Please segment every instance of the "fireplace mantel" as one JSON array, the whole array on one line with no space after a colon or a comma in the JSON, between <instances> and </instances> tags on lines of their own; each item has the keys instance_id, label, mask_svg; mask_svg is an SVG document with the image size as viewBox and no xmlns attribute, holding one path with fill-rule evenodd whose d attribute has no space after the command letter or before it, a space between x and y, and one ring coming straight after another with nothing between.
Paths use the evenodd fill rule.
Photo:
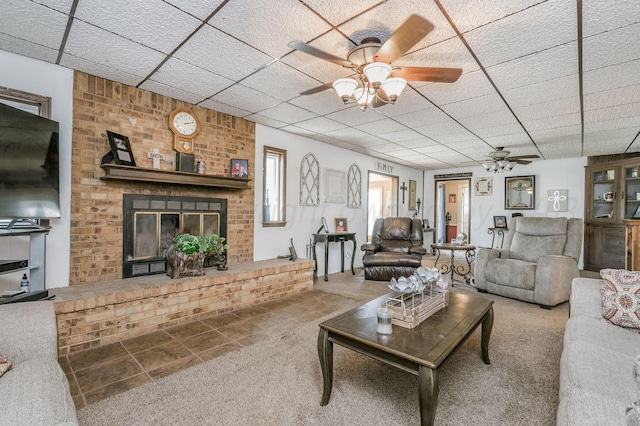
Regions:
<instances>
[{"instance_id":1,"label":"fireplace mantel","mask_svg":"<svg viewBox=\"0 0 640 426\"><path fill-rule=\"evenodd\" d=\"M143 168L128 166L109 164L104 164L100 167L104 169L105 175L100 179L107 180L118 180L137 181L161 183L225 188L238 189L247 189L251 181L247 179L194 173Z\"/></svg>"}]
</instances>

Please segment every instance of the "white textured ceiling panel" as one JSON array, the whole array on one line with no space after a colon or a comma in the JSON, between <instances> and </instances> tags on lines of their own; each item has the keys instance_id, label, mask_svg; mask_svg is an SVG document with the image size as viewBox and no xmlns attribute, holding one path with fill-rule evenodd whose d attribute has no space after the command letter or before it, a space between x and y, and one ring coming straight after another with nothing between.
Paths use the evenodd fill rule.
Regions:
<instances>
[{"instance_id":1,"label":"white textured ceiling panel","mask_svg":"<svg viewBox=\"0 0 640 426\"><path fill-rule=\"evenodd\" d=\"M514 155L539 154L545 159L639 151L640 141L633 142L640 131L640 51L636 46L640 36L640 8L636 0L582 1L584 39L577 40L578 10L576 0L386 0L355 0L348 2L313 0L231 0L9 0L0 13L0 49L54 63L198 105L337 146L418 168L435 170L473 165L498 146L506 146ZM352 101L345 105L331 88L311 95L299 94L353 73L349 69L287 47L288 42L298 39L328 53L345 59L350 48L365 37L378 36L383 43L413 13L432 21L435 29L393 62L395 66L456 67L464 71L456 83L410 82L395 104L361 111ZM579 74L578 43L583 43L583 75ZM466 37L468 48L456 34L456 27ZM77 7L74 18L68 16L74 3Z\"/></svg>"},{"instance_id":2,"label":"white textured ceiling panel","mask_svg":"<svg viewBox=\"0 0 640 426\"><path fill-rule=\"evenodd\" d=\"M78 6L75 13L76 20L82 20L112 33L131 40L135 40L139 43L165 53L170 53L191 33L197 28L201 21L160 0L148 0L141 2L126 0L83 0L78 2Z\"/></svg>"},{"instance_id":3,"label":"white textured ceiling panel","mask_svg":"<svg viewBox=\"0 0 640 426\"><path fill-rule=\"evenodd\" d=\"M0 33L15 37L25 41L51 48L58 49L62 40L66 26L68 18L65 14L38 4L26 1L9 1L2 4L0 16ZM25 31L25 29L37 29L37 31Z\"/></svg>"},{"instance_id":4,"label":"white textured ceiling panel","mask_svg":"<svg viewBox=\"0 0 640 426\"><path fill-rule=\"evenodd\" d=\"M200 95L200 101L217 93L232 85L233 81L206 70L187 63L180 60L171 58L150 78L166 85L182 89L188 92Z\"/></svg>"},{"instance_id":5,"label":"white textured ceiling panel","mask_svg":"<svg viewBox=\"0 0 640 426\"><path fill-rule=\"evenodd\" d=\"M124 71L136 75L148 75L166 57L161 53L155 50L78 20L75 20L71 28L66 45L65 52L97 63L103 63L109 67Z\"/></svg>"},{"instance_id":6,"label":"white textured ceiling panel","mask_svg":"<svg viewBox=\"0 0 640 426\"><path fill-rule=\"evenodd\" d=\"M290 50L286 43L295 40L301 40L306 42L329 30L330 26L300 2L295 0L280 0L275 2L267 1L230 1L209 21L211 25L275 58L279 58Z\"/></svg>"},{"instance_id":7,"label":"white textured ceiling panel","mask_svg":"<svg viewBox=\"0 0 640 426\"><path fill-rule=\"evenodd\" d=\"M576 40L577 36L576 1L546 1L471 31L464 36L482 63L488 67L537 53ZM537 25L529 25L533 21ZM520 31L513 30L518 27Z\"/></svg>"},{"instance_id":8,"label":"white textured ceiling panel","mask_svg":"<svg viewBox=\"0 0 640 426\"><path fill-rule=\"evenodd\" d=\"M205 25L182 46L178 49L174 56L179 59L231 79L238 80L245 77L271 62L272 58L249 46L209 26ZM231 56L229 52L235 52Z\"/></svg>"},{"instance_id":9,"label":"white textured ceiling panel","mask_svg":"<svg viewBox=\"0 0 640 426\"><path fill-rule=\"evenodd\" d=\"M187 13L192 15L201 20L205 20L214 10L224 2L224 0L164 0L169 4L173 5L179 9Z\"/></svg>"}]
</instances>

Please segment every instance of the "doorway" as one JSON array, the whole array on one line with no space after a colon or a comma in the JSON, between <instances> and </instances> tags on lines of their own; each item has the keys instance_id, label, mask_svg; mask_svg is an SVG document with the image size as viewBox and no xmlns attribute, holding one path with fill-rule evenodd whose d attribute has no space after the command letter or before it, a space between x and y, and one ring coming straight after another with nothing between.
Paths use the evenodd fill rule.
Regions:
<instances>
[{"instance_id":1,"label":"doorway","mask_svg":"<svg viewBox=\"0 0 640 426\"><path fill-rule=\"evenodd\" d=\"M438 180L435 183L435 203L436 239L439 244L446 243L450 243L452 239L455 239L459 233L465 233L467 236L467 241L471 243L470 226L470 184L471 178L464 179Z\"/></svg>"},{"instance_id":2,"label":"doorway","mask_svg":"<svg viewBox=\"0 0 640 426\"><path fill-rule=\"evenodd\" d=\"M375 220L380 218L397 216L398 208L398 177L371 172L368 172L368 199L367 222L367 241L371 241L371 236Z\"/></svg>"}]
</instances>

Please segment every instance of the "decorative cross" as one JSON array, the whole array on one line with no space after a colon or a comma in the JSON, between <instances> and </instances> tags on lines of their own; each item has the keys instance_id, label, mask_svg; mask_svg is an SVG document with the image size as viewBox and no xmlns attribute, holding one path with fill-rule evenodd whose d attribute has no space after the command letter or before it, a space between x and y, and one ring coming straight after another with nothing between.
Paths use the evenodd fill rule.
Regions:
<instances>
[{"instance_id":1,"label":"decorative cross","mask_svg":"<svg viewBox=\"0 0 640 426\"><path fill-rule=\"evenodd\" d=\"M553 210L555 211L559 211L560 209L560 202L563 201L567 200L567 196L561 195L559 190L555 190L553 194L553 196L548 197L548 201L553 201Z\"/></svg>"},{"instance_id":2,"label":"decorative cross","mask_svg":"<svg viewBox=\"0 0 640 426\"><path fill-rule=\"evenodd\" d=\"M153 161L153 169L160 169L160 160L165 160L167 159L165 155L164 154L160 154L159 150L157 148L153 148L152 151L147 153L147 158L151 158Z\"/></svg>"},{"instance_id":3,"label":"decorative cross","mask_svg":"<svg viewBox=\"0 0 640 426\"><path fill-rule=\"evenodd\" d=\"M405 202L405 192L408 188L406 187L405 182L403 182L401 187L400 188L402 191L402 204L406 203Z\"/></svg>"}]
</instances>

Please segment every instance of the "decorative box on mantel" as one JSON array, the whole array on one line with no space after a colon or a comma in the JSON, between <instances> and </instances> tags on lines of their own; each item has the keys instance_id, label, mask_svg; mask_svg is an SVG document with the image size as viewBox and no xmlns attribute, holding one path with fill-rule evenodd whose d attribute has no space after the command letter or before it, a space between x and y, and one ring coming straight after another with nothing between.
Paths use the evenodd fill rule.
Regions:
<instances>
[{"instance_id":1,"label":"decorative box on mantel","mask_svg":"<svg viewBox=\"0 0 640 426\"><path fill-rule=\"evenodd\" d=\"M104 164L100 167L105 171L105 175L100 179L109 180L113 179L118 180L137 181L157 183L175 184L195 186L202 186L236 189L248 189L251 181L245 178L241 178L221 176L207 175L195 173L166 170L152 169L110 164Z\"/></svg>"}]
</instances>

